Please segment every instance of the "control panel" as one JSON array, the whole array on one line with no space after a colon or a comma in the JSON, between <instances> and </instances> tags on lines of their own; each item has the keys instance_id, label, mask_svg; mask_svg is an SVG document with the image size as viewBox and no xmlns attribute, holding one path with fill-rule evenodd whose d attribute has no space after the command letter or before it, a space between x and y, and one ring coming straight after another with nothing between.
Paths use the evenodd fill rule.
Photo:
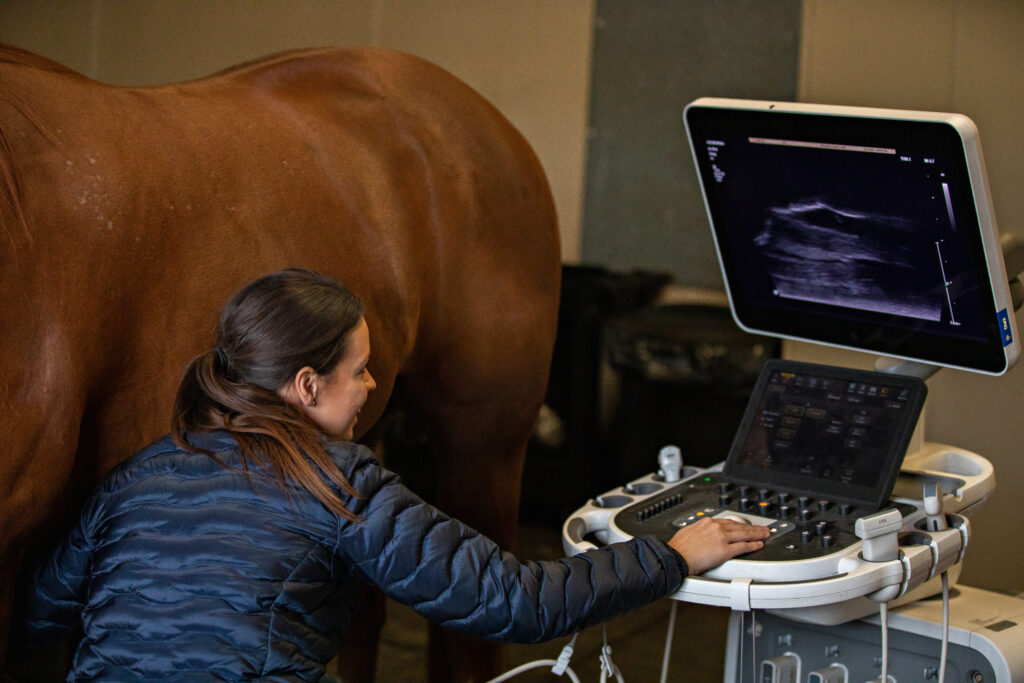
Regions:
<instances>
[{"instance_id":1,"label":"control panel","mask_svg":"<svg viewBox=\"0 0 1024 683\"><path fill-rule=\"evenodd\" d=\"M630 536L653 534L667 541L677 530L707 517L724 517L747 523L767 526L771 533L763 549L745 557L747 561L811 560L830 555L859 541L853 530L857 519L876 510L865 505L771 487L732 483L724 479L720 472L708 471L645 499L628 505L614 515L614 526ZM913 505L892 501L891 506L897 508L906 518L916 511Z\"/></svg>"},{"instance_id":2,"label":"control panel","mask_svg":"<svg viewBox=\"0 0 1024 683\"><path fill-rule=\"evenodd\" d=\"M563 526L563 546L568 554L646 534L668 540L677 530L706 516L724 516L769 527L773 532L762 550L735 558L702 575L687 577L674 599L745 610L766 608L787 617L822 624L838 624L876 612L878 599L900 605L939 592L938 575L947 569L955 582L971 528L966 514L994 490L994 472L990 463L978 454L927 442L920 451L907 457L882 511L898 513L899 522L890 535L897 552L893 559L881 561L864 558L865 532L856 524L881 511L844 500L812 495L779 487L731 483L722 473L724 462L710 468L682 467L679 481L669 483L662 474L653 473L592 499L567 518ZM924 502L926 488L940 491L945 528L930 528Z\"/></svg>"}]
</instances>

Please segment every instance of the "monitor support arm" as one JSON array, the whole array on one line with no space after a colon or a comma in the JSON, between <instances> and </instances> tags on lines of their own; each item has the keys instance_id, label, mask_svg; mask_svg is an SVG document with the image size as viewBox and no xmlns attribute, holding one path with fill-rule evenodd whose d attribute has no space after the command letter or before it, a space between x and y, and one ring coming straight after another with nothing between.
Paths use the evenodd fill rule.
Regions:
<instances>
[{"instance_id":1,"label":"monitor support arm","mask_svg":"<svg viewBox=\"0 0 1024 683\"><path fill-rule=\"evenodd\" d=\"M1022 279L1024 275L1024 236L1011 233L1002 235L1001 245L1006 272L1010 287L1012 305L1015 311L1021 310L1024 303L1024 283Z\"/></svg>"},{"instance_id":2,"label":"monitor support arm","mask_svg":"<svg viewBox=\"0 0 1024 683\"><path fill-rule=\"evenodd\" d=\"M875 371L915 377L926 380L937 372L941 366L916 361L899 359L882 356L875 359L874 367Z\"/></svg>"}]
</instances>

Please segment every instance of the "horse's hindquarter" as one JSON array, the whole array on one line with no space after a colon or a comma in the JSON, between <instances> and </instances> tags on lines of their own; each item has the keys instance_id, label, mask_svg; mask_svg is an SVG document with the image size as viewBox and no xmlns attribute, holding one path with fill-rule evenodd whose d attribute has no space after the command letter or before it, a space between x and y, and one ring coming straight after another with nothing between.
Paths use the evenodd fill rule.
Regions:
<instances>
[{"instance_id":1,"label":"horse's hindquarter","mask_svg":"<svg viewBox=\"0 0 1024 683\"><path fill-rule=\"evenodd\" d=\"M400 53L372 50L315 53L235 76L260 84L261 92L286 105L287 116L323 143L316 160L318 170L331 184L332 198L343 203L348 219L335 224L346 245L356 246L355 232L365 235L360 262L373 261L372 282L362 283L358 266L353 273L356 282L341 270L338 278L365 288L372 317L375 306L390 312L399 304L415 321L408 344L401 349L401 371L413 383L411 389L425 405L447 400L454 405L498 400L516 404L526 417L519 419L514 411L501 411L519 438L543 396L556 323L560 260L556 216L544 172L526 141L500 113L464 84L433 65ZM395 333L374 335L374 345Z\"/></svg>"}]
</instances>

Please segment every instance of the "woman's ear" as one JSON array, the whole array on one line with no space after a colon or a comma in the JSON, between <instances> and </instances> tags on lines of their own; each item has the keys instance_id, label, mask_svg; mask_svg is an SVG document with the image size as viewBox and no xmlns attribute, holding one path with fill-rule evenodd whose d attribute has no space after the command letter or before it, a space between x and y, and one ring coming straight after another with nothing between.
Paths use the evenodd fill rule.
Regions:
<instances>
[{"instance_id":1,"label":"woman's ear","mask_svg":"<svg viewBox=\"0 0 1024 683\"><path fill-rule=\"evenodd\" d=\"M281 394L285 401L298 407L315 407L320 385L319 376L312 367L306 366L296 372L292 379L285 387Z\"/></svg>"},{"instance_id":2,"label":"woman's ear","mask_svg":"<svg viewBox=\"0 0 1024 683\"><path fill-rule=\"evenodd\" d=\"M299 400L305 407L316 407L317 393L319 393L319 376L313 368L305 366L296 373L295 380L295 384Z\"/></svg>"}]
</instances>

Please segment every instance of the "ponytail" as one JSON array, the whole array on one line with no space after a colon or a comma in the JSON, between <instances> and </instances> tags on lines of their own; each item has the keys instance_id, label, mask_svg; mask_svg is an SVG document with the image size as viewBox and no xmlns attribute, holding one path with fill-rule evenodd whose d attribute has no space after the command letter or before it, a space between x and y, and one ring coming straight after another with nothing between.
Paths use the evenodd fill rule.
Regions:
<instances>
[{"instance_id":1,"label":"ponytail","mask_svg":"<svg viewBox=\"0 0 1024 683\"><path fill-rule=\"evenodd\" d=\"M178 446L188 451L205 453L224 466L214 453L189 443L187 435L193 432L229 431L241 448L243 469L248 478L250 468L260 467L272 470L283 488L289 480L305 489L331 511L348 520L359 521L328 482L349 496L360 497L325 449L326 437L303 412L287 403L276 391L300 368L310 364L322 375L334 368L346 350L349 336L362 317L362 303L352 294L333 281L310 271L290 269L261 278L235 295L221 316L218 346L192 360L185 372L176 395L171 422L171 437Z\"/></svg>"}]
</instances>

